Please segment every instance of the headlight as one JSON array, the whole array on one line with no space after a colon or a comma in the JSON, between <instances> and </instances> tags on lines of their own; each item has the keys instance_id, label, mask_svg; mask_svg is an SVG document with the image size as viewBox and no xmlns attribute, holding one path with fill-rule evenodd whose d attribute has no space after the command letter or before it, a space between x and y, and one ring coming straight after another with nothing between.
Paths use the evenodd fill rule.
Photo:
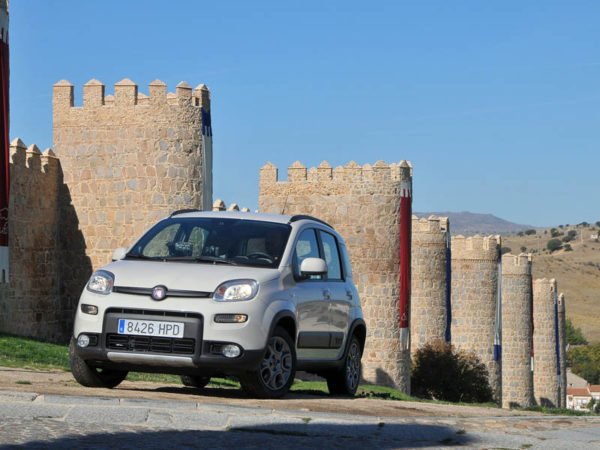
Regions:
<instances>
[{"instance_id":1,"label":"headlight","mask_svg":"<svg viewBox=\"0 0 600 450\"><path fill-rule=\"evenodd\" d=\"M114 280L114 275L110 272L103 270L99 270L92 275L86 287L89 291L100 294L107 295L111 293L113 288Z\"/></svg>"},{"instance_id":2,"label":"headlight","mask_svg":"<svg viewBox=\"0 0 600 450\"><path fill-rule=\"evenodd\" d=\"M259 285L257 281L248 279L241 279L239 280L233 280L222 283L216 290L213 296L214 300L221 301L239 301L250 300L258 294Z\"/></svg>"}]
</instances>

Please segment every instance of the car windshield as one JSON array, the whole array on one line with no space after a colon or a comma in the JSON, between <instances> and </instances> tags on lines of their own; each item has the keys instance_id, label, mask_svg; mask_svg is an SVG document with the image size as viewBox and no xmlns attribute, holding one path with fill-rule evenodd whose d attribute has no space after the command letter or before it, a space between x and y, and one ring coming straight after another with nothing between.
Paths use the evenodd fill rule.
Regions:
<instances>
[{"instance_id":1,"label":"car windshield","mask_svg":"<svg viewBox=\"0 0 600 450\"><path fill-rule=\"evenodd\" d=\"M217 264L228 264L274 268L279 266L291 229L290 225L260 221L223 218L181 218L173 217L162 221L148 231L133 247L127 255L127 259L145 259L165 261L184 261Z\"/></svg>"}]
</instances>

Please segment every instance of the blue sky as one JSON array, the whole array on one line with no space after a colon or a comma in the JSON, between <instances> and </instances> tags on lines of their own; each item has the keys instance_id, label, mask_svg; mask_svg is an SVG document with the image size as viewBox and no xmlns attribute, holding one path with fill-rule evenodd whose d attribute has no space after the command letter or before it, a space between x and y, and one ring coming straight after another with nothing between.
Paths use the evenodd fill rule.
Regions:
<instances>
[{"instance_id":1,"label":"blue sky","mask_svg":"<svg viewBox=\"0 0 600 450\"><path fill-rule=\"evenodd\" d=\"M253 2L151 1L12 0L10 7L11 45L11 135L44 148L52 145L51 85L64 77L75 85L76 105L81 103L82 85L93 77L103 81L111 94L113 84L123 78L133 79L146 94L148 83L158 77L167 83L170 92L181 79L193 86L203 82L211 88L214 141L214 196L255 209L258 205L258 171L267 160L280 167L280 179L286 179L286 168L298 159L310 168L327 159L334 167L354 160L359 163L412 161L414 168L414 211L467 211L494 214L511 221L539 226L600 220L600 151L600 2L596 1L296 1Z\"/></svg>"}]
</instances>

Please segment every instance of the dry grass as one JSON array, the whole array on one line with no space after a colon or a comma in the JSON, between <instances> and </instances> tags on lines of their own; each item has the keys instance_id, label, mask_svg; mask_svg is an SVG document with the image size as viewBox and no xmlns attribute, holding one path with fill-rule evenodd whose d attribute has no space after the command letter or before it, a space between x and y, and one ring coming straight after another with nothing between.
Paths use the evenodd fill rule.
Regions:
<instances>
[{"instance_id":1,"label":"dry grass","mask_svg":"<svg viewBox=\"0 0 600 450\"><path fill-rule=\"evenodd\" d=\"M580 227L570 226L557 230L567 233L568 230L576 230L578 234L574 241L569 242L573 251L560 250L550 253L546 250L546 244L550 238L550 228L545 235L543 230L538 230L537 235L525 236L511 236L503 238L503 246L511 248L513 254L521 253L521 247L527 247L526 252L537 251L534 255L533 278L556 278L558 285L558 293L563 292L565 296L566 309L567 317L571 319L576 327L580 327L590 343L600 343L600 242L590 240L590 235L599 234L598 227ZM580 236L583 231L583 242Z\"/></svg>"}]
</instances>

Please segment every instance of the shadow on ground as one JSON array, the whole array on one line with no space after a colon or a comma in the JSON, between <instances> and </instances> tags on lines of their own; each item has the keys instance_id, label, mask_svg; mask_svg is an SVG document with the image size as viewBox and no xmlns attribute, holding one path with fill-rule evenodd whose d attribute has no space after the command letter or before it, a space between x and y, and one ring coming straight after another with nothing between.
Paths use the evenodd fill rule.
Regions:
<instances>
[{"instance_id":1,"label":"shadow on ground","mask_svg":"<svg viewBox=\"0 0 600 450\"><path fill-rule=\"evenodd\" d=\"M365 449L418 448L467 445L474 440L462 432L446 426L410 424L371 424L351 425L316 423L275 423L267 425L233 427L228 431L196 430L176 430L146 431L140 426L133 430L122 431L114 428L103 431L96 430L92 424L62 423L64 427L60 433L64 437L56 437L56 429L46 438L38 434L38 438L19 445L0 446L0 449L33 448L55 449L74 448L143 448L148 449L189 447L219 449L232 447L269 449L270 448L358 448ZM47 419L41 423L32 423L32 427L40 427L44 430L52 426ZM80 435L82 428L88 429L89 435Z\"/></svg>"}]
</instances>

